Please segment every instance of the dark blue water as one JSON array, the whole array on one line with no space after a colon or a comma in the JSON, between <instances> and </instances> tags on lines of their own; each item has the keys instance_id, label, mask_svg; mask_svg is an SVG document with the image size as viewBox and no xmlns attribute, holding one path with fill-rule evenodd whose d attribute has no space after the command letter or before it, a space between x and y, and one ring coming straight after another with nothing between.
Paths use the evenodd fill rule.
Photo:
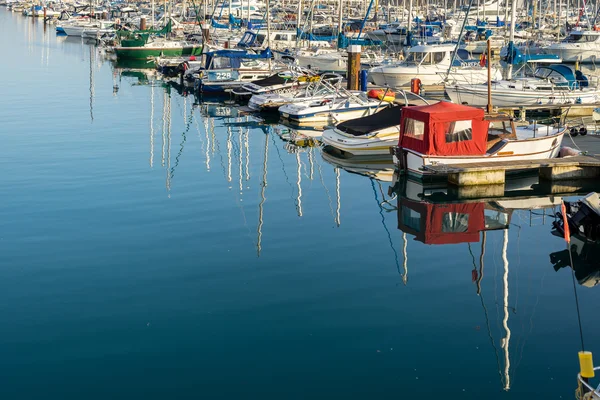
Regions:
<instances>
[{"instance_id":1,"label":"dark blue water","mask_svg":"<svg viewBox=\"0 0 600 400\"><path fill-rule=\"evenodd\" d=\"M384 204L390 184L335 168L321 157L319 148L290 149L271 126L262 127L247 118L208 117L206 113L227 114L229 106L209 109L161 82L113 67L97 49L77 39L56 37L52 27L0 9L0 47L4 55L0 65L0 186L3 192L0 207L0 399L204 398L209 399L384 399L440 396L461 399L572 398L575 388L580 346L570 269L554 271L548 254L564 249L564 241L550 235L550 210L513 211L508 236L506 263L502 257L504 230L487 231L480 296L471 271L480 269L481 242L427 246L407 234L405 269L402 231L398 229L397 199ZM599 289L578 286L587 348L597 349Z\"/></svg>"}]
</instances>

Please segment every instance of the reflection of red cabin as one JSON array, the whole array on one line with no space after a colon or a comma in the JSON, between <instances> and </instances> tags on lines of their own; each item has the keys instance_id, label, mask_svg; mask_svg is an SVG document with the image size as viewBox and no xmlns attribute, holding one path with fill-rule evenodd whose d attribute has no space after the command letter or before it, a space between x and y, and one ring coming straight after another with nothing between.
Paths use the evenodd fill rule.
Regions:
<instances>
[{"instance_id":1,"label":"reflection of red cabin","mask_svg":"<svg viewBox=\"0 0 600 400\"><path fill-rule=\"evenodd\" d=\"M489 121L485 120L484 110L476 108L443 101L432 105L404 107L402 111L401 122L401 131L398 146L424 155L439 156L481 156L486 153L488 136Z\"/></svg>"},{"instance_id":2,"label":"reflection of red cabin","mask_svg":"<svg viewBox=\"0 0 600 400\"><path fill-rule=\"evenodd\" d=\"M485 217L485 203L436 204L414 201L404 198L398 199L398 228L407 233L414 235L415 239L426 244L454 244L468 242L479 242L480 232L486 230Z\"/></svg>"}]
</instances>

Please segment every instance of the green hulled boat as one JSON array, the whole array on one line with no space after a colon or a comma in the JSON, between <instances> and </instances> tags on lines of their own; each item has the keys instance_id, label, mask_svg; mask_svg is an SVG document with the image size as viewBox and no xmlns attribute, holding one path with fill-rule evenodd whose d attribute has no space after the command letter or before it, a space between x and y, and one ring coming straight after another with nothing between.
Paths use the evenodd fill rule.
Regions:
<instances>
[{"instance_id":1,"label":"green hulled boat","mask_svg":"<svg viewBox=\"0 0 600 400\"><path fill-rule=\"evenodd\" d=\"M115 47L115 52L118 59L146 59L150 57L156 57L163 56L172 57L198 55L202 55L202 45L183 41L176 41L161 39L159 39L140 46L127 47L123 46Z\"/></svg>"},{"instance_id":2,"label":"green hulled boat","mask_svg":"<svg viewBox=\"0 0 600 400\"><path fill-rule=\"evenodd\" d=\"M155 57L163 56L172 57L198 55L202 55L202 45L195 43L165 39L157 36L166 35L171 32L172 23L170 21L160 30L119 31L118 35L121 45L114 48L118 59L139 60ZM150 39L150 35L155 35L153 39Z\"/></svg>"}]
</instances>

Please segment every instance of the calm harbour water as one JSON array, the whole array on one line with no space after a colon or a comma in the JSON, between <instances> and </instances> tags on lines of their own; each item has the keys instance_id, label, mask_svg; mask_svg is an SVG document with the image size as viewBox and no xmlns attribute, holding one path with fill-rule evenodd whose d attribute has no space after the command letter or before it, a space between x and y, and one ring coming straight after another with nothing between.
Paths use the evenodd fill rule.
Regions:
<instances>
[{"instance_id":1,"label":"calm harbour water","mask_svg":"<svg viewBox=\"0 0 600 400\"><path fill-rule=\"evenodd\" d=\"M398 229L397 200L381 206L390 184L338 169L324 160L317 147L292 152L273 127L263 127L245 118L207 117L228 112L230 106L206 107L159 82L152 84L112 66L92 47L78 39L55 36L54 27L0 9L1 81L0 186L4 189L0 209L0 294L0 370L2 399L135 398L385 399L436 396L463 399L573 398L580 345L569 269L554 271L549 255L564 249L564 241L551 235L550 219L525 211L514 211L508 233L507 270L502 257L504 230L487 232L480 296L472 279L474 264L478 270L482 244L425 245L406 234L406 270L403 255L403 232ZM598 288L578 287L588 348L596 350ZM508 271L508 313L504 306L504 271ZM510 338L503 324L507 314Z\"/></svg>"}]
</instances>

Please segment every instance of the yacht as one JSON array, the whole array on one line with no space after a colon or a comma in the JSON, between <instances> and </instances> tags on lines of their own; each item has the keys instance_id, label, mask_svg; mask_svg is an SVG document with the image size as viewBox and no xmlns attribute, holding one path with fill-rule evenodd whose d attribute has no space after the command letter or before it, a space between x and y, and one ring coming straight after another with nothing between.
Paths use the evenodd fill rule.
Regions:
<instances>
[{"instance_id":1,"label":"yacht","mask_svg":"<svg viewBox=\"0 0 600 400\"><path fill-rule=\"evenodd\" d=\"M563 41L546 46L542 50L547 54L553 54L558 56L565 62L572 62L591 63L595 62L600 52L600 31L593 31L573 30Z\"/></svg>"},{"instance_id":2,"label":"yacht","mask_svg":"<svg viewBox=\"0 0 600 400\"><path fill-rule=\"evenodd\" d=\"M492 103L496 106L526 106L564 104L596 104L600 98L600 88L596 86L591 86L589 81L580 71L579 80L569 66L558 64L538 67L532 77L524 77L508 80L492 81L491 86ZM472 85L464 84L446 85L446 92L454 103L465 104L476 106L485 106L487 102L487 95L488 89L487 84Z\"/></svg>"},{"instance_id":3,"label":"yacht","mask_svg":"<svg viewBox=\"0 0 600 400\"><path fill-rule=\"evenodd\" d=\"M457 57L452 61L452 55L456 48L455 44L443 44L441 45L421 45L411 47L406 59L397 63L375 67L369 70L370 81L379 86L398 88L408 86L413 78L418 78L423 85L432 85L440 83L446 80L452 80L460 82L477 83L483 83L487 81L487 68L480 66L479 61L466 62ZM501 77L500 71L495 68L493 72L494 77Z\"/></svg>"}]
</instances>

